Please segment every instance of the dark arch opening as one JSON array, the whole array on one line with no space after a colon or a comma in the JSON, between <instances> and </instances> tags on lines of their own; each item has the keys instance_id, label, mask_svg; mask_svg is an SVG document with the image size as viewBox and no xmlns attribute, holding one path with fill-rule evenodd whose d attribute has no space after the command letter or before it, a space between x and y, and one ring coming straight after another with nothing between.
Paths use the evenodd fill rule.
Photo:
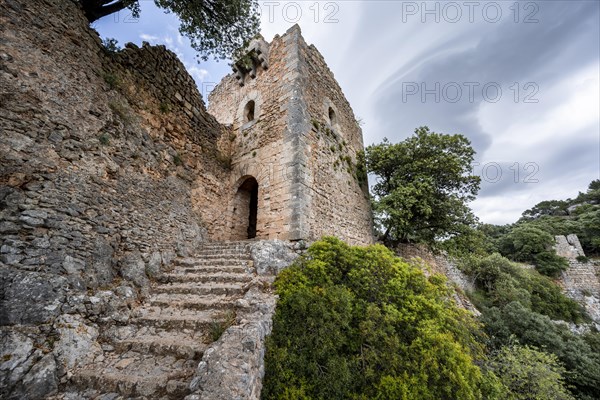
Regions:
<instances>
[{"instance_id":1,"label":"dark arch opening","mask_svg":"<svg viewBox=\"0 0 600 400\"><path fill-rule=\"evenodd\" d=\"M254 120L255 118L255 102L254 100L250 100L245 106L244 111L244 123L246 123Z\"/></svg>"},{"instance_id":2,"label":"dark arch opening","mask_svg":"<svg viewBox=\"0 0 600 400\"><path fill-rule=\"evenodd\" d=\"M335 125L337 121L336 120L336 116L335 112L332 107L329 107L328 114L330 125L333 126Z\"/></svg>"},{"instance_id":3,"label":"dark arch opening","mask_svg":"<svg viewBox=\"0 0 600 400\"><path fill-rule=\"evenodd\" d=\"M246 232L247 232L247 238L251 239L256 237L257 227L258 189L258 183L254 177L250 177L245 179L238 189L238 194L241 194L243 199L247 202L248 212L247 218L248 224Z\"/></svg>"}]
</instances>

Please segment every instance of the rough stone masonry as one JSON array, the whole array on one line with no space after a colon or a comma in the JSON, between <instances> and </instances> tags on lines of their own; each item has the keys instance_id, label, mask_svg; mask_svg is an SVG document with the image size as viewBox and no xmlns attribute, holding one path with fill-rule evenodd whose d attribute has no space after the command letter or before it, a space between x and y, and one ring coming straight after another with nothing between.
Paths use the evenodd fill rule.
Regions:
<instances>
[{"instance_id":1,"label":"rough stone masonry","mask_svg":"<svg viewBox=\"0 0 600 400\"><path fill-rule=\"evenodd\" d=\"M297 26L268 43L258 37L248 50L253 65L240 65L215 88L208 113L195 84L177 57L163 46L132 45L116 53L107 51L73 0L5 0L0 3L0 307L0 397L37 399L56 393L75 379L74 374L89 360L108 363L115 350L110 333L146 318L146 304L154 299L157 285L173 268L210 241L248 239L281 239L294 242L283 246L281 260L291 261L290 251L327 233L355 244L372 243L372 221L361 162L362 134L354 114L319 52L305 43ZM199 278L202 290L213 290L203 279L229 279L228 266L216 262L215 273ZM249 274L261 275L262 271L279 269L282 264L256 260ZM263 299L260 286L241 286L251 299ZM200 382L212 382L215 377L197 372L194 393L201 393ZM125 370L127 363L146 362L132 357L114 361ZM132 382L118 384L119 390L137 390ZM258 344L268 329L261 325L256 337ZM165 389L179 390L179 383L166 382ZM238 318L231 329L249 322ZM249 378L255 393L261 386ZM205 304L205 299L198 299L194 306ZM159 352L165 347L157 344L153 349ZM255 364L250 371L261 371Z\"/></svg>"}]
</instances>

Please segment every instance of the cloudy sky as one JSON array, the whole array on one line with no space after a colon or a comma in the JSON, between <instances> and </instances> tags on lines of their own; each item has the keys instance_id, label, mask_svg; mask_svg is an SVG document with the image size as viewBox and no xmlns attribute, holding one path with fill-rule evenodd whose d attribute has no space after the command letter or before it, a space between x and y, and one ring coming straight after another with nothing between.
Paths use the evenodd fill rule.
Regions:
<instances>
[{"instance_id":1,"label":"cloudy sky","mask_svg":"<svg viewBox=\"0 0 600 400\"><path fill-rule=\"evenodd\" d=\"M543 200L569 198L586 189L589 182L600 177L600 4L597 0L581 1L428 1L311 1L260 1L263 36L268 40L298 22L306 40L320 50L358 116L364 121L363 132L366 145L379 142L385 137L395 142L410 136L416 127L426 125L436 132L465 134L478 152L474 172L482 176L483 182L478 199L470 205L484 223L513 223L524 210ZM106 17L93 25L103 37L116 38L122 44L130 41L139 44L144 40L154 44L164 44L178 54L204 95L230 70L227 62L198 62L187 40L179 34L177 18L156 8L152 0L141 0L142 12L138 21L125 11Z\"/></svg>"}]
</instances>

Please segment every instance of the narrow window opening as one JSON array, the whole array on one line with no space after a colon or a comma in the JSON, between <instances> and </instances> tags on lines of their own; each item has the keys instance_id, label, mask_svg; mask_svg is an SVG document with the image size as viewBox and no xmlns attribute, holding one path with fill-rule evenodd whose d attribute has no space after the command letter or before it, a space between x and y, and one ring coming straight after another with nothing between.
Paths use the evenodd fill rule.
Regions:
<instances>
[{"instance_id":1,"label":"narrow window opening","mask_svg":"<svg viewBox=\"0 0 600 400\"><path fill-rule=\"evenodd\" d=\"M328 113L330 125L333 126L337 123L336 116L335 112L332 107L329 107Z\"/></svg>"},{"instance_id":2,"label":"narrow window opening","mask_svg":"<svg viewBox=\"0 0 600 400\"><path fill-rule=\"evenodd\" d=\"M254 120L255 118L255 102L254 100L250 100L246 105L244 111L244 123L246 123Z\"/></svg>"}]
</instances>

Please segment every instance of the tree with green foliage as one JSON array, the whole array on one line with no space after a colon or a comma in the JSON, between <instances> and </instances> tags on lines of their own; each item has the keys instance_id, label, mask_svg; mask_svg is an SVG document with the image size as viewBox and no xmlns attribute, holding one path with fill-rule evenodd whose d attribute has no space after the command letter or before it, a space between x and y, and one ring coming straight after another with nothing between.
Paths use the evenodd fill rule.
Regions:
<instances>
[{"instance_id":1,"label":"tree with green foliage","mask_svg":"<svg viewBox=\"0 0 600 400\"><path fill-rule=\"evenodd\" d=\"M568 202L559 200L550 200L548 201L543 201L537 204L533 207L523 212L522 217L525 219L536 219L542 216L564 216L568 215L567 206L568 208Z\"/></svg>"},{"instance_id":2,"label":"tree with green foliage","mask_svg":"<svg viewBox=\"0 0 600 400\"><path fill-rule=\"evenodd\" d=\"M509 390L506 399L511 400L575 400L566 387L564 379L565 370L555 355L540 351L534 347L512 345L503 347L494 356L489 363L489 367L494 373Z\"/></svg>"},{"instance_id":3,"label":"tree with green foliage","mask_svg":"<svg viewBox=\"0 0 600 400\"><path fill-rule=\"evenodd\" d=\"M166 11L175 13L180 21L179 32L190 39L191 45L198 52L201 59L206 60L212 55L220 59L230 58L239 49L245 47L249 40L258 33L260 21L258 4L256 0L154 0L155 4ZM78 0L90 23L124 9L129 9L135 18L140 16L140 5L139 0Z\"/></svg>"},{"instance_id":4,"label":"tree with green foliage","mask_svg":"<svg viewBox=\"0 0 600 400\"><path fill-rule=\"evenodd\" d=\"M554 237L547 232L529 224L519 224L499 240L499 248L501 253L505 256L516 261L534 263L538 271L549 276L558 276L560 273L568 268L568 261L562 257L558 256L552 246L554 245Z\"/></svg>"},{"instance_id":5,"label":"tree with green foliage","mask_svg":"<svg viewBox=\"0 0 600 400\"><path fill-rule=\"evenodd\" d=\"M444 278L436 275L427 278L420 269L401 260L384 246L351 247L334 238L326 238L311 245L306 254L278 276L275 285L279 299L273 322L273 334L267 339L266 368L262 399L470 399L493 398L501 386L495 377L483 374L476 363L483 360L483 349L477 340L479 328L470 313L455 306Z\"/></svg>"},{"instance_id":6,"label":"tree with green foliage","mask_svg":"<svg viewBox=\"0 0 600 400\"><path fill-rule=\"evenodd\" d=\"M577 235L586 254L591 255L600 254L600 180L593 180L585 193L580 192L575 199L542 201L523 213L516 225L535 227L542 230L551 235L564 235L573 234Z\"/></svg>"},{"instance_id":7,"label":"tree with green foliage","mask_svg":"<svg viewBox=\"0 0 600 400\"><path fill-rule=\"evenodd\" d=\"M467 138L461 135L448 135L432 132L426 127L415 129L415 134L402 142L393 145L386 139L380 144L368 146L366 150L366 159L368 171L376 176L377 180L372 189L373 195L373 206L377 222L383 231L383 240L387 243L418 241L433 243L436 239L459 234L464 226L471 226L477 220L467 205L468 201L473 200L479 189L480 177L472 175L471 166L475 152Z\"/></svg>"}]
</instances>

